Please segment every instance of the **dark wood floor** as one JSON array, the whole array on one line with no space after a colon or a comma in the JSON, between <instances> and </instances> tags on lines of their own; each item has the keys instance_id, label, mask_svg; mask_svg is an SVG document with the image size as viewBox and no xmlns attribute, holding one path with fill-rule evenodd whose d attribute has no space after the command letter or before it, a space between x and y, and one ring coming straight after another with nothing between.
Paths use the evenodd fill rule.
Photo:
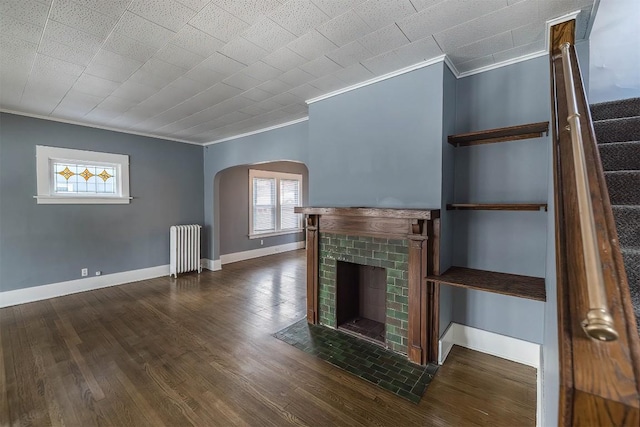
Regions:
<instances>
[{"instance_id":1,"label":"dark wood floor","mask_svg":"<svg viewBox=\"0 0 640 427\"><path fill-rule=\"evenodd\" d=\"M417 406L273 338L271 334L305 316L305 266L303 250L223 266L223 271L189 275L173 280L161 278L12 307L0 310L0 425L53 425L82 426L105 425L138 426L288 425L429 425L440 426L465 425L518 426L535 424L535 369L462 348L456 346Z\"/></svg>"}]
</instances>

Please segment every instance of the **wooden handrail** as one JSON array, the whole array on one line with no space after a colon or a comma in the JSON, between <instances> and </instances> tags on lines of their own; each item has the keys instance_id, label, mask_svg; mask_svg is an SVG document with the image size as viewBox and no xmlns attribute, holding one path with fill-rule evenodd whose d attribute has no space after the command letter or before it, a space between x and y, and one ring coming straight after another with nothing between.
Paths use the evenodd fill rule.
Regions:
<instances>
[{"instance_id":1,"label":"wooden handrail","mask_svg":"<svg viewBox=\"0 0 640 427\"><path fill-rule=\"evenodd\" d=\"M552 26L550 59L552 95L552 114L555 217L560 385L559 425L640 425L640 344L630 294L592 121L574 45L575 20ZM589 338L594 330L597 339ZM585 312L589 321L585 324Z\"/></svg>"},{"instance_id":2,"label":"wooden handrail","mask_svg":"<svg viewBox=\"0 0 640 427\"><path fill-rule=\"evenodd\" d=\"M592 338L604 341L610 341L618 339L618 334L613 326L613 321L608 308L601 262L599 254L592 200L590 196L590 187L587 175L587 166L584 153L582 135L571 62L571 56L570 43L566 42L561 45L563 71L564 75L568 113L567 124L571 137L571 142L578 208L578 218L582 239L582 249L587 279L586 284L589 303L589 309L582 323L585 332Z\"/></svg>"}]
</instances>

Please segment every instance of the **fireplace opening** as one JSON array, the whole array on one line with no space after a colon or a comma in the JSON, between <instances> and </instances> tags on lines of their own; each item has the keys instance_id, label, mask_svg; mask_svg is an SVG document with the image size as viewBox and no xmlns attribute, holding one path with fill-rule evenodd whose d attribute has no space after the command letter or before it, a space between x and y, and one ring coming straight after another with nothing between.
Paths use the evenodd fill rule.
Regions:
<instances>
[{"instance_id":1,"label":"fireplace opening","mask_svg":"<svg viewBox=\"0 0 640 427\"><path fill-rule=\"evenodd\" d=\"M385 344L386 298L386 292L387 276L385 268L364 265L340 261L337 261L336 276L336 324L339 329L356 334L378 343Z\"/></svg>"}]
</instances>

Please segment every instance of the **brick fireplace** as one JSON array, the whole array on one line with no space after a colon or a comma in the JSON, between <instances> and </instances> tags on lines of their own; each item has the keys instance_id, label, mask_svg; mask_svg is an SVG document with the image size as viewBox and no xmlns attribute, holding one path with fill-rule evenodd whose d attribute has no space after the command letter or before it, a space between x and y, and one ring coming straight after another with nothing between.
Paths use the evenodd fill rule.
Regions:
<instances>
[{"instance_id":1,"label":"brick fireplace","mask_svg":"<svg viewBox=\"0 0 640 427\"><path fill-rule=\"evenodd\" d=\"M413 362L424 364L437 360L438 303L438 289L436 284L425 281L428 274L437 274L439 237L439 210L351 208L306 208L296 208L296 212L306 214L307 238L307 321L311 323L344 330L349 333L359 333L363 338L374 341L408 357Z\"/></svg>"}]
</instances>

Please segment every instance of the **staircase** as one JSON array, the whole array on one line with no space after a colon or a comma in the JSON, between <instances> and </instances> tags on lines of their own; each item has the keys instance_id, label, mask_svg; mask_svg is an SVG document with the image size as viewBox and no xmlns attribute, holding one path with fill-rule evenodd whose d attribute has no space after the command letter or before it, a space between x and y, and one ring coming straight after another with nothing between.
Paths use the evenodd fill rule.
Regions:
<instances>
[{"instance_id":1,"label":"staircase","mask_svg":"<svg viewBox=\"0 0 640 427\"><path fill-rule=\"evenodd\" d=\"M640 330L640 98L623 100L591 105L591 112L608 189L622 252L638 329Z\"/></svg>"}]
</instances>

